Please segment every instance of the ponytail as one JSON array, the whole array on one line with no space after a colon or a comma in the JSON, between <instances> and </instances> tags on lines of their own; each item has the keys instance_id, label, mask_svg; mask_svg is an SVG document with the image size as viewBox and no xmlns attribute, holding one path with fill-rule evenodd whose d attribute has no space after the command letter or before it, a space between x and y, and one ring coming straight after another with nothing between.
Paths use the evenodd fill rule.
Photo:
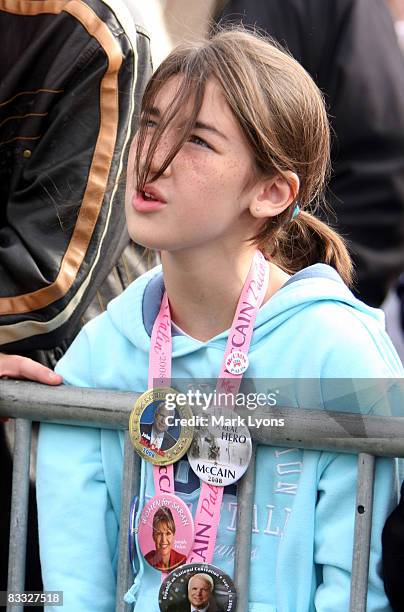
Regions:
<instances>
[{"instance_id":1,"label":"ponytail","mask_svg":"<svg viewBox=\"0 0 404 612\"><path fill-rule=\"evenodd\" d=\"M254 239L255 244L264 254L268 258L278 265L287 272L293 274L310 265L317 263L324 263L334 267L348 287L353 285L353 265L344 240L340 235L326 224L310 213L300 210L299 214L293 219L285 218L284 223L279 223L279 216L277 221L269 220L264 228ZM288 214L290 218L290 210L288 210ZM285 216L284 212L281 216Z\"/></svg>"}]
</instances>

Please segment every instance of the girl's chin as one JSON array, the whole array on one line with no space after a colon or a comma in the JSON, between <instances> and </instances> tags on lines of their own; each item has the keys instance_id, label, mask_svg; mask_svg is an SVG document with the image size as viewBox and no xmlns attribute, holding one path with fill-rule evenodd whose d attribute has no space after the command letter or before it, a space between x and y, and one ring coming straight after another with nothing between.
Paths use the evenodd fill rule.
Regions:
<instances>
[{"instance_id":1,"label":"girl's chin","mask_svg":"<svg viewBox=\"0 0 404 612\"><path fill-rule=\"evenodd\" d=\"M173 253L190 249L192 250L192 243L190 240L184 245L184 239L181 233L176 232L176 235L171 234L169 229L164 230L164 229L159 228L144 227L139 223L132 222L127 225L128 232L131 239L136 244L151 250L160 252L165 251L169 253ZM195 247L201 247L200 242L196 238L194 242Z\"/></svg>"},{"instance_id":2,"label":"girl's chin","mask_svg":"<svg viewBox=\"0 0 404 612\"><path fill-rule=\"evenodd\" d=\"M144 233L140 234L141 233L135 231L131 232L129 228L129 234L132 241L138 245L150 250L156 251L169 250L173 250L172 245L168 244L163 239L159 240L158 237L154 236L145 235Z\"/></svg>"},{"instance_id":3,"label":"girl's chin","mask_svg":"<svg viewBox=\"0 0 404 612\"><path fill-rule=\"evenodd\" d=\"M132 241L138 245L150 250L154 250L158 251L162 249L161 248L155 239L153 241L153 237L145 236L144 234L140 235L136 232L130 232L129 230L129 235Z\"/></svg>"}]
</instances>

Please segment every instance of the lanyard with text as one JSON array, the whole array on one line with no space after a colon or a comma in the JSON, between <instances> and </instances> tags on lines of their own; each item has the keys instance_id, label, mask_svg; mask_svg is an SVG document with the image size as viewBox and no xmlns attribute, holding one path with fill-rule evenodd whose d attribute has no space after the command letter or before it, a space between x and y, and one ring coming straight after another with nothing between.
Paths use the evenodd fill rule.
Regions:
<instances>
[{"instance_id":1,"label":"lanyard with text","mask_svg":"<svg viewBox=\"0 0 404 612\"><path fill-rule=\"evenodd\" d=\"M217 393L225 392L234 395L238 392L245 367L240 366L240 357L247 356L252 337L256 316L266 294L269 277L267 262L261 252L256 251L239 300L229 335L219 375L217 386ZM224 487L202 482L200 495L194 521L195 525L195 541L187 562L201 562L210 563L212 559L220 517L220 513ZM149 389L162 383L166 385L171 378L172 342L170 309L167 294L165 291L160 310L152 329L149 365ZM153 472L156 494L174 493L174 470L172 464L165 466L153 466Z\"/></svg>"}]
</instances>

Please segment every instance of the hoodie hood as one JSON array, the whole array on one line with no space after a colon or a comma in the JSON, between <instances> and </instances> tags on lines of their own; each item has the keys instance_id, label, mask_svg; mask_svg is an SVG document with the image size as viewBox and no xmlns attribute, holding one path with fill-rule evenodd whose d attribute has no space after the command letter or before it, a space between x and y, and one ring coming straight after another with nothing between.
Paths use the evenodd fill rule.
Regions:
<instances>
[{"instance_id":1,"label":"hoodie hood","mask_svg":"<svg viewBox=\"0 0 404 612\"><path fill-rule=\"evenodd\" d=\"M324 302L337 304L354 313L373 334L377 329L384 330L384 311L368 306L356 298L344 283L336 270L325 264L315 264L300 271L291 277L258 311L251 347L272 331L311 306ZM161 265L157 266L135 281L122 295L111 302L108 307L108 312L115 326L130 342L143 351L149 351L151 330L159 310L164 291L164 283ZM182 336L173 329L173 339L177 336L173 344L173 357L184 355L206 345L225 345L229 330L222 332L205 343L194 340L188 336Z\"/></svg>"}]
</instances>

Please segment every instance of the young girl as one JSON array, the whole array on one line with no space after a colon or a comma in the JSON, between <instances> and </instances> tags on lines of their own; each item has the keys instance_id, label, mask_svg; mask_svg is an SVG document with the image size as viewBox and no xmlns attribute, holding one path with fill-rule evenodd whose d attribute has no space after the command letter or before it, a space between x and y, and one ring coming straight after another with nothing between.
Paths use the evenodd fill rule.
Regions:
<instances>
[{"instance_id":1,"label":"young girl","mask_svg":"<svg viewBox=\"0 0 404 612\"><path fill-rule=\"evenodd\" d=\"M383 329L382 314L358 301L344 284L351 281L351 263L342 239L310 213L321 194L329 163L329 128L321 94L301 66L269 41L241 30L221 31L203 44L175 49L153 75L144 97L140 131L132 145L128 166L126 213L129 232L134 241L161 252L162 265L145 274L109 305L108 311L87 325L56 369L70 385L142 392L148 388L150 336L166 290L172 322L172 378L218 378L238 299L258 248L265 256L269 280L254 326L246 375L250 379L311 379L293 386L293 394L287 398L288 406L388 414L383 391L363 396L347 391L343 384L326 385L328 379L392 378L402 374L401 365ZM357 469L354 455L263 446L258 447L250 577L250 612L337 612L348 611ZM41 428L38 459L38 499L42 565L45 588L63 590L65 611L111 612L114 608L123 439L119 432L44 424ZM382 459L377 464L367 612L389 610L380 575L380 532L393 503L394 461ZM236 524L237 499L234 486L225 488L213 564L232 575ZM160 573L142 561L137 583L135 610L158 611ZM175 465L175 491L195 513L201 486L185 458ZM154 495L152 466L142 462L141 503Z\"/></svg>"}]
</instances>

